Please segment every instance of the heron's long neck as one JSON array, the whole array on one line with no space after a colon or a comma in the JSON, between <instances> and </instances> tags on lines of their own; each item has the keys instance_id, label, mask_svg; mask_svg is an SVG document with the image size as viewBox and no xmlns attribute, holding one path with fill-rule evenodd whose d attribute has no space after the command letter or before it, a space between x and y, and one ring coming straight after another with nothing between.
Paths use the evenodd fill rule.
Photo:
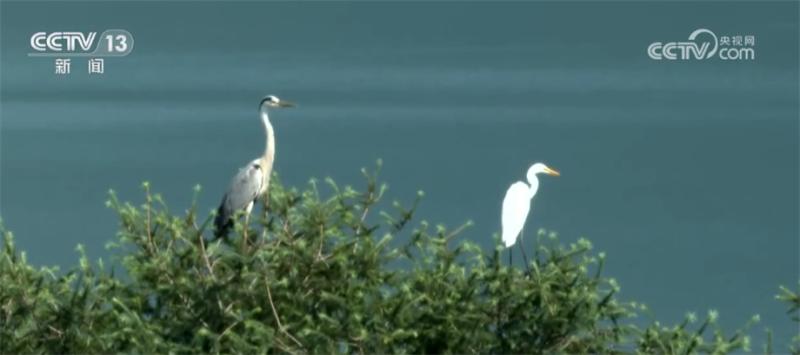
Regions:
<instances>
[{"instance_id":1,"label":"heron's long neck","mask_svg":"<svg viewBox=\"0 0 800 355\"><path fill-rule=\"evenodd\" d=\"M261 110L261 116L265 131L266 139L266 146L264 156L262 157L263 163L268 170L266 171L271 171L272 166L274 161L275 153L275 139L273 129L273 127L270 122L266 108Z\"/></svg>"}]
</instances>

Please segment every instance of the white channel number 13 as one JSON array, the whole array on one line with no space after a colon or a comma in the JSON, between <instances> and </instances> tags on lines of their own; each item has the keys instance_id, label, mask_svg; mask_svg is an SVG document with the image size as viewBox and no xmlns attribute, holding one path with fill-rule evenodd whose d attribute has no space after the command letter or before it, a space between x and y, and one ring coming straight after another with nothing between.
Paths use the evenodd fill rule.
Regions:
<instances>
[{"instance_id":1,"label":"white channel number 13","mask_svg":"<svg viewBox=\"0 0 800 355\"><path fill-rule=\"evenodd\" d=\"M111 35L107 35L106 38L108 46L108 51L112 53L117 52L121 53L126 51L128 48L127 40L127 36L123 35L117 35L115 36Z\"/></svg>"}]
</instances>

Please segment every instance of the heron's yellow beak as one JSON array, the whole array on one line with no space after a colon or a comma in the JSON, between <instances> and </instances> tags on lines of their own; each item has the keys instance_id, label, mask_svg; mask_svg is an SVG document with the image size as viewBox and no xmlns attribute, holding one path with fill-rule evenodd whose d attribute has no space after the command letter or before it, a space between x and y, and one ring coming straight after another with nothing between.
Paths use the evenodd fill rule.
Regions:
<instances>
[{"instance_id":1,"label":"heron's yellow beak","mask_svg":"<svg viewBox=\"0 0 800 355\"><path fill-rule=\"evenodd\" d=\"M560 172L557 171L548 167L545 167L544 172L545 173L552 176L560 176Z\"/></svg>"},{"instance_id":2,"label":"heron's yellow beak","mask_svg":"<svg viewBox=\"0 0 800 355\"><path fill-rule=\"evenodd\" d=\"M295 107L297 106L293 103L288 101L282 100L281 99L278 103L278 106L284 108L290 108Z\"/></svg>"}]
</instances>

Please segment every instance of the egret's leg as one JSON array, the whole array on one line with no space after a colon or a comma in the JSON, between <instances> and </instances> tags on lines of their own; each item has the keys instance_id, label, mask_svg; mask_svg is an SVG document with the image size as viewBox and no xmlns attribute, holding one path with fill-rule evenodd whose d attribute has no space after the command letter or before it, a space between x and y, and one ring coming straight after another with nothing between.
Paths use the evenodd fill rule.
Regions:
<instances>
[{"instance_id":1,"label":"egret's leg","mask_svg":"<svg viewBox=\"0 0 800 355\"><path fill-rule=\"evenodd\" d=\"M520 249L522 253L526 268L529 273L530 271L530 267L528 259L524 250L525 249L523 241L524 229L524 227L521 231L520 236Z\"/></svg>"},{"instance_id":2,"label":"egret's leg","mask_svg":"<svg viewBox=\"0 0 800 355\"><path fill-rule=\"evenodd\" d=\"M509 257L508 264L510 268L513 264L513 248L506 248L508 249Z\"/></svg>"}]
</instances>

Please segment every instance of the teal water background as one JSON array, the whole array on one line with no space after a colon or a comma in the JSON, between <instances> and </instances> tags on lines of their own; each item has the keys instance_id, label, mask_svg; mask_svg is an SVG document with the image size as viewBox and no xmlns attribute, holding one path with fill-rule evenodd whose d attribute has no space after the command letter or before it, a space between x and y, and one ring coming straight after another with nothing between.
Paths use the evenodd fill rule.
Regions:
<instances>
[{"instance_id":1,"label":"teal water background","mask_svg":"<svg viewBox=\"0 0 800 355\"><path fill-rule=\"evenodd\" d=\"M620 280L623 298L647 302L657 320L676 322L687 312L717 308L728 330L759 313L763 322L751 331L758 337L763 326L774 328L779 350L797 330L775 298L778 284L796 285L798 278L798 2L444 2L426 3L300 2L194 2L3 2L0 6L0 89L0 214L34 264L72 266L77 260L76 244L83 243L91 257L109 257L103 245L114 238L117 223L114 213L103 206L111 187L125 200L141 201L140 183L148 179L177 212L189 204L195 183L205 187L199 202L206 211L216 206L234 171L263 150L263 135L256 111L259 98L268 93L298 102L300 108L271 113L277 133L277 170L285 184L301 186L311 177L330 176L342 183L360 184L360 169L383 157L391 198L409 201L419 188L427 192L419 216L454 227L471 218L476 224L465 236L491 249L493 233L498 233L501 198L510 183L522 179L529 164L541 160L562 171L561 178L544 178L527 229L547 228L558 231L566 242L585 236L608 255L607 274ZM74 59L70 76L53 75L53 58L28 58L30 36L36 31L102 31L114 27L132 32L136 46L129 57L106 59L104 75L88 76L85 59ZM670 62L649 60L645 50L652 41L682 41L696 28L708 28L719 34L755 35L756 60L728 62L719 60Z\"/></svg>"}]
</instances>

